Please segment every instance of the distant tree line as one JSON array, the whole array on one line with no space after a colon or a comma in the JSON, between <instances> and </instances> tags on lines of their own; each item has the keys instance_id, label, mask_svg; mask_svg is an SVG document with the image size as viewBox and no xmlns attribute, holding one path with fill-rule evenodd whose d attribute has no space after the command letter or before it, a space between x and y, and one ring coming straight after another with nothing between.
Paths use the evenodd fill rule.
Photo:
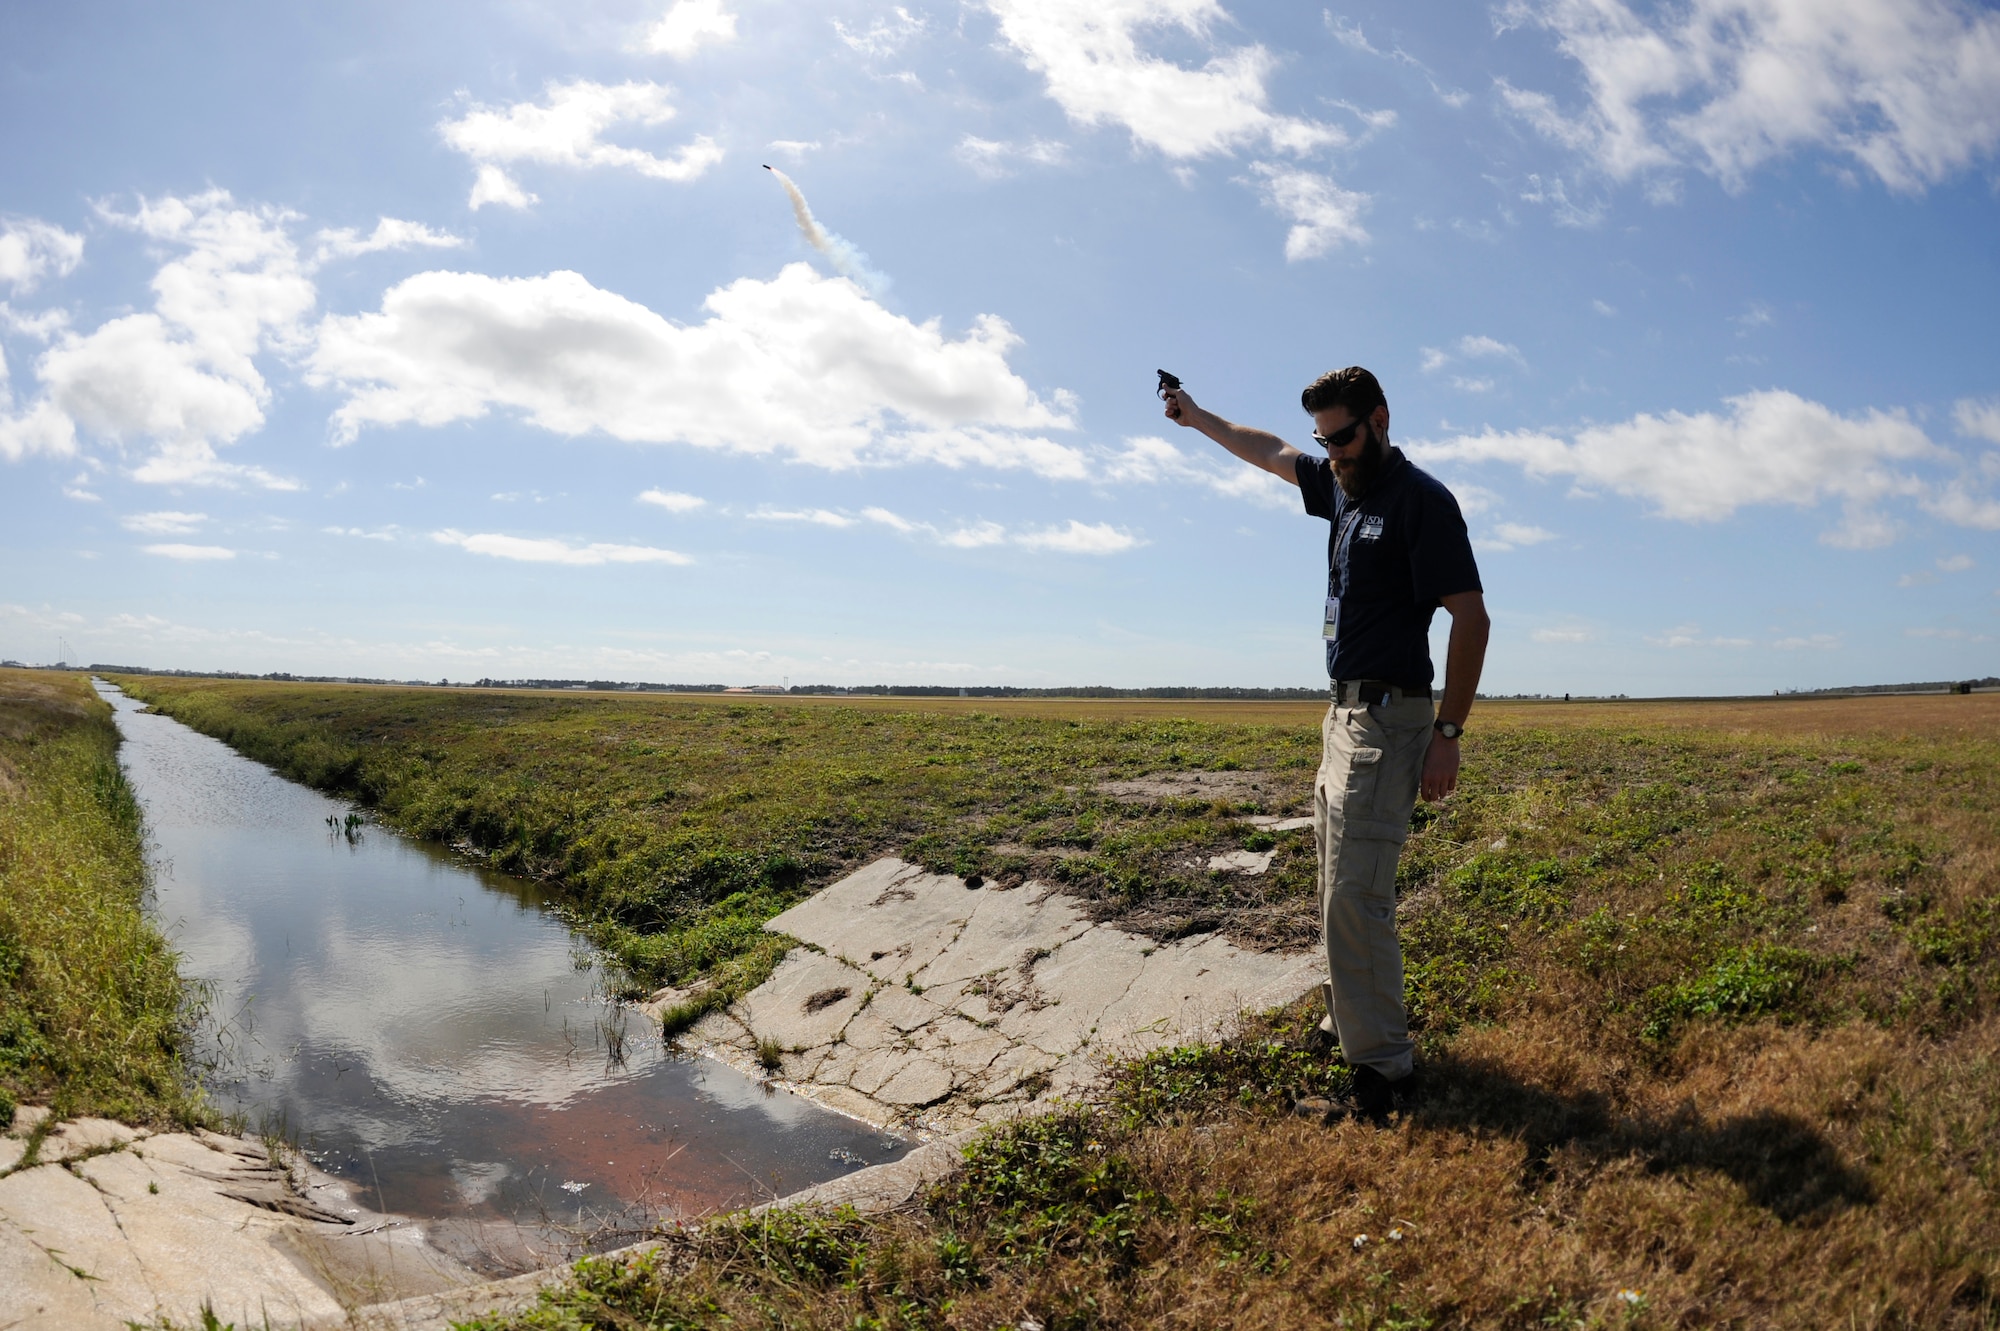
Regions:
<instances>
[{"instance_id":1,"label":"distant tree line","mask_svg":"<svg viewBox=\"0 0 2000 1331\"><path fill-rule=\"evenodd\" d=\"M995 685L856 685L806 684L786 687L760 686L754 692L770 695L942 698L1109 698L1215 700L1314 700L1326 697L1325 688L1280 688L1173 686L1122 688L1101 685L1045 688ZM270 672L263 674L226 671L162 670L139 666L95 663L87 668L96 673L320 683L553 690L691 693L725 693L735 687L717 683L674 683L538 678L503 679L483 677L475 681L408 680ZM1969 680L1845 686L1836 688L1774 691L1779 697L1800 697L1912 693L1945 693L2000 689L2000 676ZM1479 699L1493 701L1569 701L1571 696L1535 693L1493 694L1481 692ZM1578 695L1576 701L1624 700L1627 695Z\"/></svg>"}]
</instances>

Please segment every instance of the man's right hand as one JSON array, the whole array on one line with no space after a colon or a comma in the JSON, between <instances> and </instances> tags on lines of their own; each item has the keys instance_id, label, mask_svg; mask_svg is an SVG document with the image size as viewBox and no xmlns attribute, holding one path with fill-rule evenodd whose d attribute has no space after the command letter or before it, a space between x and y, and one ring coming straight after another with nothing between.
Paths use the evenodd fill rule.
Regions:
<instances>
[{"instance_id":1,"label":"man's right hand","mask_svg":"<svg viewBox=\"0 0 2000 1331\"><path fill-rule=\"evenodd\" d=\"M1164 415L1184 427L1193 425L1195 416L1200 410L1191 397L1184 388L1166 390L1162 395L1165 404Z\"/></svg>"}]
</instances>

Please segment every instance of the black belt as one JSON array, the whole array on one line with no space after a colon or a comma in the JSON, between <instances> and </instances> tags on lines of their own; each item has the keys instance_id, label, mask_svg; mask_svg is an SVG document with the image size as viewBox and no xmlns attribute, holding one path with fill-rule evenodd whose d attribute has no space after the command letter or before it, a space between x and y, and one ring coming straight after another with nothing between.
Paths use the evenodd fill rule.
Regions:
<instances>
[{"instance_id":1,"label":"black belt","mask_svg":"<svg viewBox=\"0 0 2000 1331\"><path fill-rule=\"evenodd\" d=\"M1343 705L1374 704L1401 700L1406 697L1420 697L1429 700L1432 692L1427 688L1407 686L1384 680L1368 679L1330 681L1330 692L1336 702Z\"/></svg>"}]
</instances>

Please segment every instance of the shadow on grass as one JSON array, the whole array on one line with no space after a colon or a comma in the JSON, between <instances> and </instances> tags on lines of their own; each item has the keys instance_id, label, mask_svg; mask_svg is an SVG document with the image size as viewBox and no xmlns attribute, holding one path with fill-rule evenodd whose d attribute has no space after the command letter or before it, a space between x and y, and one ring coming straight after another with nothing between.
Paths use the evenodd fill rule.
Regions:
<instances>
[{"instance_id":1,"label":"shadow on grass","mask_svg":"<svg viewBox=\"0 0 2000 1331\"><path fill-rule=\"evenodd\" d=\"M1830 1142L1800 1118L1768 1109L1719 1120L1704 1120L1690 1103L1669 1118L1618 1117L1598 1094L1564 1096L1531 1086L1488 1064L1443 1059L1426 1068L1427 1094L1415 1117L1417 1125L1516 1136L1528 1146L1523 1183L1535 1187L1553 1174L1558 1152L1573 1152L1594 1163L1637 1157L1652 1173L1719 1172L1743 1187L1750 1202L1786 1222L1811 1222L1850 1206L1871 1204L1877 1195L1865 1173L1846 1164Z\"/></svg>"}]
</instances>

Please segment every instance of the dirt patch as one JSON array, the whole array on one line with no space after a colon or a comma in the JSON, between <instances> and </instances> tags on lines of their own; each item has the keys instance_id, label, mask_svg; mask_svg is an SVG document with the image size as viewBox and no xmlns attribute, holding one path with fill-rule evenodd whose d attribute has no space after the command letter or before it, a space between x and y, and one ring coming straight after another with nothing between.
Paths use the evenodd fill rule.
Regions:
<instances>
[{"instance_id":1,"label":"dirt patch","mask_svg":"<svg viewBox=\"0 0 2000 1331\"><path fill-rule=\"evenodd\" d=\"M1094 852L1079 847L1061 846L1035 847L1015 842L998 842L990 848L995 855L1017 857L1041 857L1057 860L1088 858Z\"/></svg>"},{"instance_id":2,"label":"dirt patch","mask_svg":"<svg viewBox=\"0 0 2000 1331\"><path fill-rule=\"evenodd\" d=\"M1222 771L1218 772L1162 772L1131 779L1099 782L1094 788L1096 794L1126 803L1151 803L1168 800L1222 800L1232 802L1260 801L1284 794L1287 783L1281 782L1267 771Z\"/></svg>"}]
</instances>

